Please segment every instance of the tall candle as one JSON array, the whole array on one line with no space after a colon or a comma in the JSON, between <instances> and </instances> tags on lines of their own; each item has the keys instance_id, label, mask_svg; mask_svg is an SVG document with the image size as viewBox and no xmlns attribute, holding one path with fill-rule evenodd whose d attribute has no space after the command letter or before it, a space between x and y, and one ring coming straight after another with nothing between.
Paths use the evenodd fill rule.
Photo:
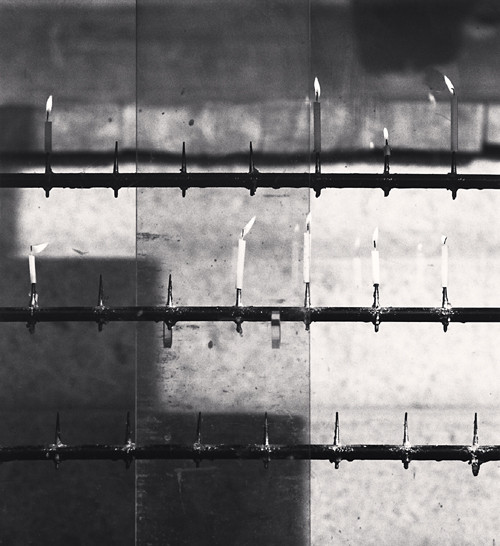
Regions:
<instances>
[{"instance_id":1,"label":"tall candle","mask_svg":"<svg viewBox=\"0 0 500 546\"><path fill-rule=\"evenodd\" d=\"M378 227L376 227L373 233L373 250L371 251L372 265L372 279L374 285L380 285L380 271L379 256L379 252L377 248L378 236Z\"/></svg>"},{"instance_id":2,"label":"tall candle","mask_svg":"<svg viewBox=\"0 0 500 546\"><path fill-rule=\"evenodd\" d=\"M314 131L314 152L318 153L321 152L321 105L319 100L320 98L320 85L317 76L314 81L315 100L313 104Z\"/></svg>"},{"instance_id":3,"label":"tall candle","mask_svg":"<svg viewBox=\"0 0 500 546\"><path fill-rule=\"evenodd\" d=\"M456 92L453 84L449 78L444 74L444 79L450 93L450 99L451 121L451 136L450 140L451 146L451 152L458 152L458 100Z\"/></svg>"},{"instance_id":4,"label":"tall candle","mask_svg":"<svg viewBox=\"0 0 500 546\"><path fill-rule=\"evenodd\" d=\"M49 119L50 114L52 109L52 95L50 95L47 100L46 105L46 110L45 133L45 153L49 154L52 153L52 123Z\"/></svg>"},{"instance_id":5,"label":"tall candle","mask_svg":"<svg viewBox=\"0 0 500 546\"><path fill-rule=\"evenodd\" d=\"M304 234L304 246L303 250L304 254L303 259L303 275L304 283L310 283L311 252L311 233L310 229L311 217L311 213L309 212L306 218L306 228Z\"/></svg>"},{"instance_id":6,"label":"tall candle","mask_svg":"<svg viewBox=\"0 0 500 546\"><path fill-rule=\"evenodd\" d=\"M242 290L243 286L244 267L246 247L246 242L245 237L248 233L252 227L255 221L256 217L254 216L247 224L242 230L238 243L237 265L236 274L236 289Z\"/></svg>"},{"instance_id":7,"label":"tall candle","mask_svg":"<svg viewBox=\"0 0 500 546\"><path fill-rule=\"evenodd\" d=\"M447 289L448 281L448 252L447 237L443 235L441 239L442 246L441 247L441 271L442 287Z\"/></svg>"},{"instance_id":8,"label":"tall candle","mask_svg":"<svg viewBox=\"0 0 500 546\"><path fill-rule=\"evenodd\" d=\"M48 245L48 243L44 243L42 244L34 245L30 246L29 263L29 268L30 280L31 284L36 284L37 281L36 276L36 270L35 255L43 251Z\"/></svg>"}]
</instances>

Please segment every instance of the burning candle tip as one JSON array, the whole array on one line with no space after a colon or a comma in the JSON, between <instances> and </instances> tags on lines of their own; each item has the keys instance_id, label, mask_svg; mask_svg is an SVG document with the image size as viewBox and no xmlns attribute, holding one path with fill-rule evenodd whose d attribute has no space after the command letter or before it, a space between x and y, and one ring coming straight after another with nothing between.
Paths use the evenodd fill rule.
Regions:
<instances>
[{"instance_id":1,"label":"burning candle tip","mask_svg":"<svg viewBox=\"0 0 500 546\"><path fill-rule=\"evenodd\" d=\"M453 84L449 78L445 75L443 75L445 83L448 89L451 94L455 94L455 89Z\"/></svg>"},{"instance_id":2,"label":"burning candle tip","mask_svg":"<svg viewBox=\"0 0 500 546\"><path fill-rule=\"evenodd\" d=\"M46 103L46 110L47 122L52 109L53 103L53 99L52 95L50 95L47 100Z\"/></svg>"},{"instance_id":3,"label":"burning candle tip","mask_svg":"<svg viewBox=\"0 0 500 546\"><path fill-rule=\"evenodd\" d=\"M315 97L316 101L319 101L321 90L321 89L318 78L316 77L315 76L314 83Z\"/></svg>"}]
</instances>

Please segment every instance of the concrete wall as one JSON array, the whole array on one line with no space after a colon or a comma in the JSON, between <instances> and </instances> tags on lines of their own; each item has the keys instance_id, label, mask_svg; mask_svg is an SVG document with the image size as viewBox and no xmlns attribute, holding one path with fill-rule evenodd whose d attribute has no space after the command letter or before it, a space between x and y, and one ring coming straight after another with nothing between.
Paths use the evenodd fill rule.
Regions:
<instances>
[{"instance_id":1,"label":"concrete wall","mask_svg":"<svg viewBox=\"0 0 500 546\"><path fill-rule=\"evenodd\" d=\"M45 99L54 94L54 170L71 156L71 170L111 170L114 139L124 148L149 152L121 168L148 172L179 169L178 159L166 161L164 151L178 153L186 140L189 170L206 170L202 155L211 157L210 169L246 171L247 161L224 156L246 150L252 139L260 171L309 171L311 82L317 73L322 85L324 171L380 171L379 151L383 126L390 128L394 172L448 172L448 95L433 85L437 105L428 101L430 67L434 64L454 80L460 99L461 172L499 172L496 156L480 157L500 141L499 30L495 24L460 25L460 46L447 61L420 67L411 62L403 69L375 70L360 58L353 12L304 1L285 3L265 0L232 8L214 2L196 6L137 4L96 9L93 3L28 7L12 3L0 12L1 169L35 171L44 168L41 150ZM242 339L231 325L177 325L172 350L163 349L161 324L129 329L110 324L99 337L94 328L40 326L27 343L25 328L4 325L2 382L3 444L52 441L54 411L62 410L64 441L122 441L124 413L136 404L137 441L193 441L197 411L202 411L206 441L252 441L261 437L263 413L268 410L273 441L330 441L335 410L341 411L342 442L401 442L403 411L410 411L410 437L414 443L466 443L471 440L473 411L480 411L480 442L499 443L496 325L453 325L445 335L438 325L384 325L376 335L370 325L314 325L308 335L302 325L286 325L280 350L272 350L268 325L245 325ZM51 245L39 259L41 304L73 305L96 301L98 273L103 273L109 303L165 303L168 274L173 273L175 303L234 303L234 255L238 233L252 215L258 218L249 238L244 298L246 304L301 304L301 235L306 212L313 211L313 305L371 304L369 252L371 231L379 225L383 305L439 305L439 239L447 233L450 246L450 299L454 305L496 305L495 284L498 268L497 192L459 192L456 202L444 191L395 191L386 199L377 191L325 191L318 200L304 191L258 191L254 198L243 190L211 191L190 189L183 199L178 191L105 192L54 191L48 201L41 191L1 192L2 298L7 306L27 302L27 245L49 239ZM196 471L191 464L137 464L133 475L118 467L64 465L56 478L43 467L9 466L2 509L10 525L4 535L14 543L38 542L132 544L137 523L138 544L284 544L401 544L491 544L498 530L496 464L486 464L475 480L466 464L413 463L406 473L398 463L345 463L337 473L328 463L282 463L265 470L260 464L206 464Z\"/></svg>"}]
</instances>

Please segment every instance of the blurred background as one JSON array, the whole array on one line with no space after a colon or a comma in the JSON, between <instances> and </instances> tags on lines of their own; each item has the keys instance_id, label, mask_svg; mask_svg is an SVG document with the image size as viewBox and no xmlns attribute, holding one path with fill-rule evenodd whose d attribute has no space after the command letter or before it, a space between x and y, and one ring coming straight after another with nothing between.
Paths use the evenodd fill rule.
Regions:
<instances>
[{"instance_id":1,"label":"blurred background","mask_svg":"<svg viewBox=\"0 0 500 546\"><path fill-rule=\"evenodd\" d=\"M450 98L442 74L452 79L459 101L459 173L498 173L500 153L500 9L494 0L280 0L155 2L147 0L0 1L0 172L44 172L43 126L47 96L53 94L53 171L112 171L114 142L119 141L120 171L178 171L182 141L186 142L189 171L247 171L249 141L253 143L256 166L263 172L311 172L313 79L321 83L323 172L383 172L383 127L387 127L392 151L390 172L445 173L450 169ZM173 331L173 349L163 349L161 324L112 324L98 334L96 325L39 324L33 336L21 324L1 325L1 445L52 443L57 410L61 412L62 438L67 443L122 442L127 410L133 411L137 443L194 441L198 410L203 412L203 439L208 442L261 442L264 411L269 412L271 442L332 442L334 413L340 411L342 443L401 443L404 412L408 410L412 443L470 443L474 411L479 411L479 442L499 444L498 325L452 324L446 335L438 324L383 324L378 334L367 324L314 324L309 335L300 324L284 324L281 349L271 349L270 325L246 324L241 338L230 324L179 324ZM395 190L386 198L380 190L324 190L318 199L306 190L258 190L253 198L244 190L168 190L129 188L114 198L111 190L52 190L47 200L42 190L2 190L0 202L1 306L27 305L29 286L27 255L30 244L51 243L37 259L40 305L94 305L101 273L108 305L165 304L168 275L172 275L176 305L233 305L235 254L239 232L254 214L258 219L247 239L244 305L300 305L303 300L302 237L307 212L312 211L312 305L371 305L370 251L372 231L380 227L381 305L440 306L440 239L447 234L450 251L449 298L455 306L499 306L495 280L500 273L498 215L500 204L496 191L459 191L455 201L447 190ZM498 539L499 464L487 463L475 479L465 463L412 463L406 472L398 462L342 463L338 472L327 462L275 462L266 471L260 463L203 463L137 463L128 471L118 463L64 463L57 472L46 463L10 463L1 467L1 544L401 544L494 544Z\"/></svg>"}]
</instances>

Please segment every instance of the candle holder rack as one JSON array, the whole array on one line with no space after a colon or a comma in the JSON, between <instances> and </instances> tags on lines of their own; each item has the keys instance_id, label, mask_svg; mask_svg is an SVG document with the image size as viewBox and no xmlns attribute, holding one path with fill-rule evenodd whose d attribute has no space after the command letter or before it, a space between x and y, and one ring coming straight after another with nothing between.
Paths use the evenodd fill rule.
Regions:
<instances>
[{"instance_id":1,"label":"candle holder rack","mask_svg":"<svg viewBox=\"0 0 500 546\"><path fill-rule=\"evenodd\" d=\"M460 461L470 463L473 476L478 475L481 464L500 460L500 445L480 445L478 438L477 412L474 417L472 444L467 445L433 444L411 444L409 439L408 424L408 414L405 413L403 429L403 442L399 444L341 444L340 439L339 415L337 411L336 416L333 442L329 444L275 444L270 442L268 416L265 412L262 443L240 444L213 444L202 442L201 425L201 412L198 417L195 439L193 443L179 444L165 443L139 446L133 442L129 414L127 414L125 440L123 444L68 445L62 442L59 412L56 418L55 440L53 444L6 447L0 447L0 462L19 461L52 461L57 469L63 461L80 460L96 460L123 461L128 469L135 460L192 460L198 468L203 461L226 460L262 460L266 469L271 461L280 460L327 460L338 469L342 461L369 460L386 461L390 460L401 461L406 470L412 461Z\"/></svg>"},{"instance_id":2,"label":"candle holder rack","mask_svg":"<svg viewBox=\"0 0 500 546\"><path fill-rule=\"evenodd\" d=\"M370 174L342 173L324 173L319 166L319 157L316 157L316 167L314 172L294 173L262 173L254 165L252 144L250 142L249 169L248 173L188 173L185 143L183 143L180 169L179 173L119 173L118 148L116 143L112 172L108 173L58 173L53 171L47 157L45 173L0 173L0 187L9 188L44 188L47 198L53 188L89 189L94 188L108 188L113 190L116 198L121 188L179 188L184 196L189 188L244 188L254 196L258 188L267 189L291 188L296 189L313 189L317 197L321 196L321 191L328 188L381 189L387 197L392 189L444 189L450 191L455 200L458 190L479 189L500 189L500 175L470 174L458 174L456 167L456 154L452 153L452 167L450 173L436 174L420 174L390 173L388 155L384 156L383 172Z\"/></svg>"},{"instance_id":3,"label":"candle holder rack","mask_svg":"<svg viewBox=\"0 0 500 546\"><path fill-rule=\"evenodd\" d=\"M0 322L25 322L30 332L34 334L36 323L59 322L96 322L99 332L109 322L163 322L163 346L169 349L172 345L173 329L178 322L234 322L238 333L243 334L242 322L268 322L271 326L273 348L279 348L281 341L281 322L302 322L308 331L312 322L357 322L372 323L377 333L382 322L392 323L397 322L402 323L434 322L441 323L446 333L451 322L466 323L493 323L500 322L500 307L452 307L448 300L447 288L443 288L441 307L401 307L381 306L379 300L379 285L374 285L373 303L371 307L352 307L310 306L310 283L306 283L304 306L241 306L241 290L237 290L238 296L234 306L177 306L173 305L172 279L169 275L168 292L166 305L158 306L108 306L104 304L105 299L102 274L99 278L98 299L96 306L43 307L39 305L36 283L31 285L30 301L28 307L0 307Z\"/></svg>"}]
</instances>

